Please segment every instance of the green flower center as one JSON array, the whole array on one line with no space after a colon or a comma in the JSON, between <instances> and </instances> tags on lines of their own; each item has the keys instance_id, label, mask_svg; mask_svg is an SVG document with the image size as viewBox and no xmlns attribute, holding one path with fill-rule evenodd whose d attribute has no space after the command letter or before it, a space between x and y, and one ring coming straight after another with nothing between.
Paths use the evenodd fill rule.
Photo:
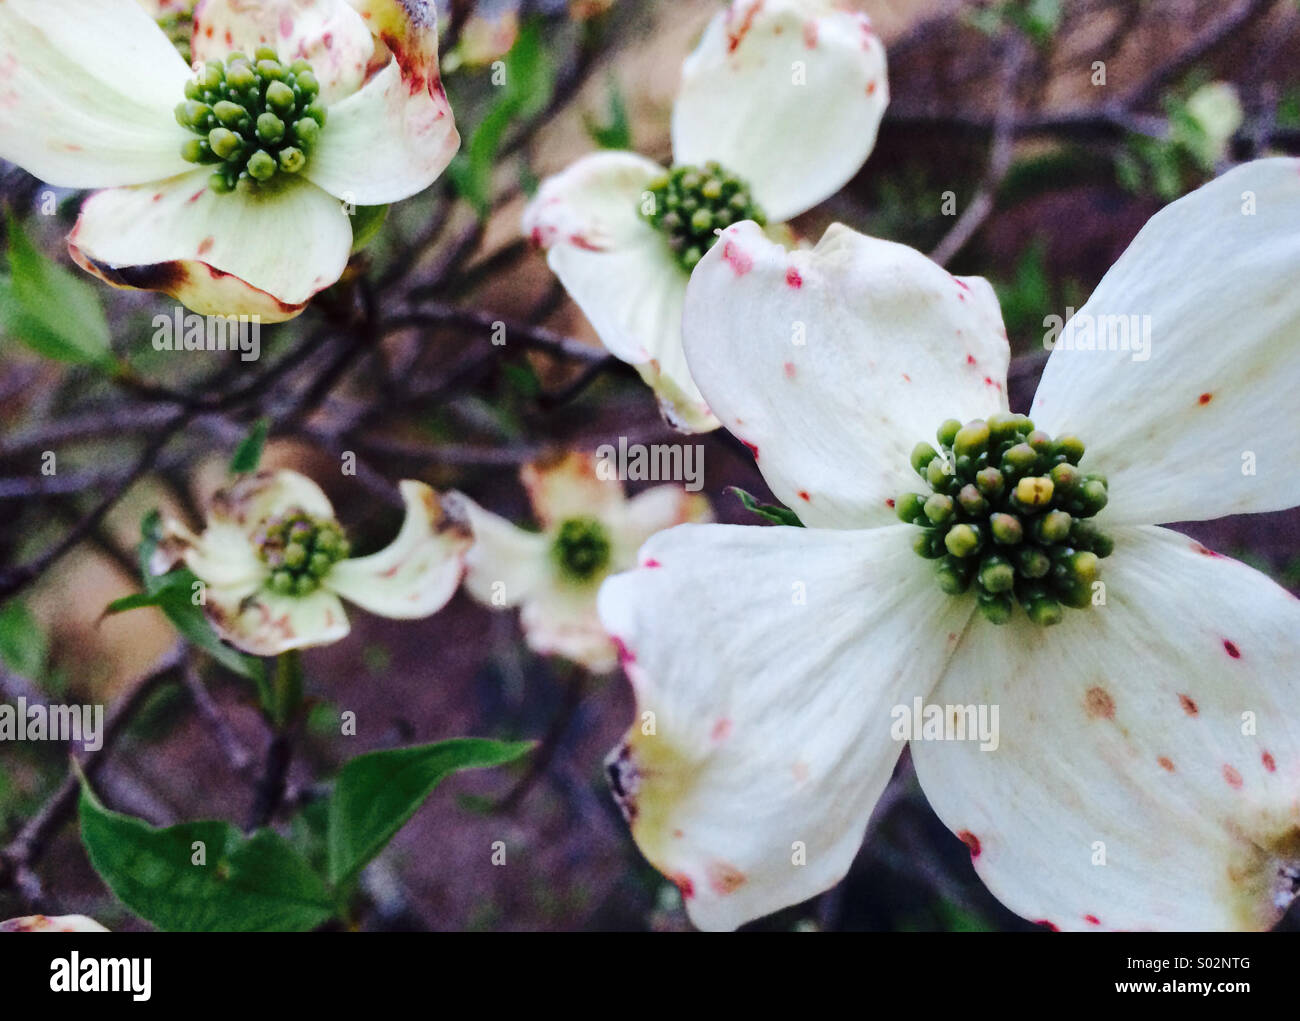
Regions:
<instances>
[{"instance_id":1,"label":"green flower center","mask_svg":"<svg viewBox=\"0 0 1300 1021\"><path fill-rule=\"evenodd\" d=\"M307 61L299 60L288 66L281 63L271 47L260 47L252 58L233 52L224 62L211 60L185 88L186 100L175 108L177 122L198 136L182 144L181 156L189 162L215 166L208 183L215 192L225 194L237 189L250 194L303 171L326 123L326 110L317 100L321 86Z\"/></svg>"},{"instance_id":2,"label":"green flower center","mask_svg":"<svg viewBox=\"0 0 1300 1021\"><path fill-rule=\"evenodd\" d=\"M575 518L563 521L552 546L552 556L564 574L572 580L583 582L589 581L608 566L611 556L611 546L606 529L599 521L591 518Z\"/></svg>"},{"instance_id":3,"label":"green flower center","mask_svg":"<svg viewBox=\"0 0 1300 1021\"><path fill-rule=\"evenodd\" d=\"M651 183L647 190L652 199L641 208L641 216L663 234L682 268L689 273L718 240L716 232L740 221L752 220L766 227L766 216L754 200L749 185L714 161L701 166L678 166Z\"/></svg>"},{"instance_id":4,"label":"green flower center","mask_svg":"<svg viewBox=\"0 0 1300 1021\"><path fill-rule=\"evenodd\" d=\"M1111 554L1114 543L1089 520L1105 507L1109 496L1105 476L1085 473L1077 468L1086 448L1073 436L1050 437L1024 415L998 414L966 424L950 419L937 430L938 449L923 441L912 452L911 465L930 487L930 494L906 493L895 502L899 519L921 527L913 548L921 557L937 561L936 573L941 589L956 596L974 587L982 614L995 625L1008 622L1018 601L1032 622L1046 627L1060 622L1064 606L1083 609L1092 605L1093 587L1099 575L1099 560Z\"/></svg>"},{"instance_id":5,"label":"green flower center","mask_svg":"<svg viewBox=\"0 0 1300 1021\"><path fill-rule=\"evenodd\" d=\"M258 555L271 571L267 586L279 595L305 596L315 592L334 565L350 556L350 544L339 525L332 520L315 517L295 508L268 520L257 537Z\"/></svg>"}]
</instances>

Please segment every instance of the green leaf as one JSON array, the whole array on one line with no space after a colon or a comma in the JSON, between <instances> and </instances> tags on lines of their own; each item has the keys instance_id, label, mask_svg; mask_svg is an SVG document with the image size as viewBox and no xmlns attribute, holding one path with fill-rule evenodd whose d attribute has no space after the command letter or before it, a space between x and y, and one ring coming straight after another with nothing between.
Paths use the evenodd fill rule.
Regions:
<instances>
[{"instance_id":1,"label":"green leaf","mask_svg":"<svg viewBox=\"0 0 1300 1021\"><path fill-rule=\"evenodd\" d=\"M307 931L336 916L336 902L323 881L291 845L272 830L262 830L247 839L226 821L199 821L158 829L141 820L105 809L83 781L79 812L82 839L94 868L119 900L139 916L167 931Z\"/></svg>"},{"instance_id":2,"label":"green leaf","mask_svg":"<svg viewBox=\"0 0 1300 1021\"><path fill-rule=\"evenodd\" d=\"M43 356L67 363L96 366L105 369L113 368L109 326L95 289L91 284L41 254L26 236L17 220L11 217L7 219L9 278L0 278L0 325L5 333Z\"/></svg>"},{"instance_id":3,"label":"green leaf","mask_svg":"<svg viewBox=\"0 0 1300 1021\"><path fill-rule=\"evenodd\" d=\"M777 525L797 527L803 527L802 523L794 512L787 508L776 505L761 504L753 495L738 487L733 486L728 489L738 497L746 509L772 523Z\"/></svg>"},{"instance_id":4,"label":"green leaf","mask_svg":"<svg viewBox=\"0 0 1300 1021\"><path fill-rule=\"evenodd\" d=\"M486 217L491 205L493 175L498 163L497 155L509 129L516 121L530 117L544 109L554 90L555 66L544 46L541 19L532 19L524 25L504 62L504 77L499 87L499 95L471 135L465 150L452 162L448 172L459 194L473 205L480 218Z\"/></svg>"},{"instance_id":5,"label":"green leaf","mask_svg":"<svg viewBox=\"0 0 1300 1021\"><path fill-rule=\"evenodd\" d=\"M330 799L328 834L328 879L336 888L350 880L382 850L446 776L465 769L494 767L513 761L532 749L532 742L504 742L463 737L423 746L378 751L359 756L346 764L340 772Z\"/></svg>"},{"instance_id":6,"label":"green leaf","mask_svg":"<svg viewBox=\"0 0 1300 1021\"><path fill-rule=\"evenodd\" d=\"M621 90L615 77L611 74L609 83L608 120L604 123L598 123L592 116L585 116L584 121L588 133L595 143L605 149L618 150L630 150L632 146L631 128L626 104Z\"/></svg>"},{"instance_id":7,"label":"green leaf","mask_svg":"<svg viewBox=\"0 0 1300 1021\"><path fill-rule=\"evenodd\" d=\"M45 673L49 650L48 637L23 603L15 601L8 604L0 612L0 662L26 680L40 681Z\"/></svg>"},{"instance_id":8,"label":"green leaf","mask_svg":"<svg viewBox=\"0 0 1300 1021\"><path fill-rule=\"evenodd\" d=\"M353 243L352 254L360 252L372 242L386 221L391 206L385 205L377 206L356 206L352 215Z\"/></svg>"},{"instance_id":9,"label":"green leaf","mask_svg":"<svg viewBox=\"0 0 1300 1021\"><path fill-rule=\"evenodd\" d=\"M255 472L259 467L270 427L270 418L263 417L257 420L248 434L237 447L231 459L230 468L232 474L243 474Z\"/></svg>"}]
</instances>

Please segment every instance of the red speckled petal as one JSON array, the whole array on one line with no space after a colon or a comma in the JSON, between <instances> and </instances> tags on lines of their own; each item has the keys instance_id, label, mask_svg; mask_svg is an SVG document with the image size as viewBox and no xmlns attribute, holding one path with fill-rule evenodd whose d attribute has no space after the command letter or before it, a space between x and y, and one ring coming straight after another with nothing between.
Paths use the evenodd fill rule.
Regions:
<instances>
[{"instance_id":1,"label":"red speckled petal","mask_svg":"<svg viewBox=\"0 0 1300 1021\"><path fill-rule=\"evenodd\" d=\"M389 546L369 556L337 563L323 582L330 590L372 613L396 619L413 619L429 616L442 608L457 590L464 572L464 560L470 541L468 529L445 514L437 495L427 484L408 480L399 485L407 509L401 531Z\"/></svg>"},{"instance_id":2,"label":"red speckled petal","mask_svg":"<svg viewBox=\"0 0 1300 1021\"><path fill-rule=\"evenodd\" d=\"M998 749L986 752L971 742L923 740L911 744L917 773L934 809L951 829L977 837L975 867L989 888L1014 912L1069 930L1105 929L1208 930L1262 929L1276 923L1300 885L1300 722L1295 712L1300 693L1300 602L1262 575L1175 532L1146 526L1115 530L1116 550L1104 563L1107 605L1067 612L1062 624L1042 630L1024 620L998 628L976 617L930 701L939 704L999 706Z\"/></svg>"},{"instance_id":3,"label":"red speckled petal","mask_svg":"<svg viewBox=\"0 0 1300 1021\"><path fill-rule=\"evenodd\" d=\"M180 156L180 147L189 135L176 122L172 110L181 99L191 71L162 32L134 0L6 0L0 4L0 156L51 184L75 188L111 187L167 178L191 168Z\"/></svg>"},{"instance_id":4,"label":"red speckled petal","mask_svg":"<svg viewBox=\"0 0 1300 1021\"><path fill-rule=\"evenodd\" d=\"M42 914L11 919L0 922L0 932L46 932L105 932L110 931L98 922L84 915L48 916Z\"/></svg>"},{"instance_id":5,"label":"red speckled petal","mask_svg":"<svg viewBox=\"0 0 1300 1021\"><path fill-rule=\"evenodd\" d=\"M616 357L635 366L656 394L667 419L685 431L707 431L718 428L687 369L681 341L681 311L688 277L675 260L663 236L638 216L648 185L665 172L657 163L629 152L601 152L581 158L564 171L547 179L524 213L523 230L537 246L548 251L548 263L590 322L606 348Z\"/></svg>"},{"instance_id":6,"label":"red speckled petal","mask_svg":"<svg viewBox=\"0 0 1300 1021\"><path fill-rule=\"evenodd\" d=\"M1280 438L1300 435L1300 285L1300 160L1270 158L1241 166L1155 215L1067 328L1050 358L1031 413L1036 423L1052 433L1075 432L1088 446L1082 467L1108 474L1111 500L1101 520L1138 524L1210 519L1231 514L1275 511L1300 505L1300 474Z\"/></svg>"},{"instance_id":7,"label":"red speckled petal","mask_svg":"<svg viewBox=\"0 0 1300 1021\"><path fill-rule=\"evenodd\" d=\"M298 181L278 191L259 196L219 195L207 188L208 170L199 170L158 184L105 190L88 198L68 242L71 254L81 266L115 286L166 292L200 314L261 316L261 322L276 322L295 317L315 294L336 282L346 266L352 244L351 221L337 201L307 181Z\"/></svg>"},{"instance_id":8,"label":"red speckled petal","mask_svg":"<svg viewBox=\"0 0 1300 1021\"><path fill-rule=\"evenodd\" d=\"M819 0L736 0L710 23L697 49L684 63L682 85L673 114L674 159L679 163L694 164L715 160L750 183L760 204L773 222L785 220L832 196L855 175L871 153L888 100L885 50L865 15Z\"/></svg>"},{"instance_id":9,"label":"red speckled petal","mask_svg":"<svg viewBox=\"0 0 1300 1021\"><path fill-rule=\"evenodd\" d=\"M358 91L328 108L329 118L304 174L321 188L344 201L359 205L379 205L399 201L425 190L442 174L460 147L460 137L440 78L436 12L430 0L351 0L372 33L393 58Z\"/></svg>"},{"instance_id":10,"label":"red speckled petal","mask_svg":"<svg viewBox=\"0 0 1300 1021\"><path fill-rule=\"evenodd\" d=\"M251 57L260 45L274 48L282 60L290 63L301 58L309 61L321 85L321 98L327 105L354 93L362 84L376 45L364 20L346 0L201 0L196 9L192 48L195 61L222 60L235 50Z\"/></svg>"},{"instance_id":11,"label":"red speckled petal","mask_svg":"<svg viewBox=\"0 0 1300 1021\"><path fill-rule=\"evenodd\" d=\"M600 616L619 648L637 699L636 716L620 748L607 760L611 781L642 853L682 890L691 919L702 929L729 929L820 893L841 880L857 852L869 817L902 748L891 736L891 709L929 691L954 649L973 607L943 594L909 548L911 529L903 526L860 532L715 525L685 525L656 535L640 551L640 569L609 579L599 593Z\"/></svg>"},{"instance_id":12,"label":"red speckled petal","mask_svg":"<svg viewBox=\"0 0 1300 1021\"><path fill-rule=\"evenodd\" d=\"M683 319L686 355L693 376L721 423L749 446L773 492L811 527L859 528L896 522L892 500L922 486L908 459L918 441L934 441L936 428L947 418L973 419L1006 408L1005 381L1010 352L992 287L981 278L956 279L915 250L833 225L814 250L789 252L768 240L753 223L731 226L692 274Z\"/></svg>"}]
</instances>

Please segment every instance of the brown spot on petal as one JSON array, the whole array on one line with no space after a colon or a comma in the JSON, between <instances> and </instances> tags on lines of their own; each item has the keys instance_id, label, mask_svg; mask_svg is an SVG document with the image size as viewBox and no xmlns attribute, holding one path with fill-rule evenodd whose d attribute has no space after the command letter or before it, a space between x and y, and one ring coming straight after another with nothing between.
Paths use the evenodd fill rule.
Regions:
<instances>
[{"instance_id":1,"label":"brown spot on petal","mask_svg":"<svg viewBox=\"0 0 1300 1021\"><path fill-rule=\"evenodd\" d=\"M972 859L977 858L981 852L981 843L978 837L974 834L966 830L961 830L957 835L968 847Z\"/></svg>"},{"instance_id":2,"label":"brown spot on petal","mask_svg":"<svg viewBox=\"0 0 1300 1021\"><path fill-rule=\"evenodd\" d=\"M1225 638L1223 642L1224 649L1231 658L1237 659L1241 658L1241 653L1238 647L1231 641Z\"/></svg>"},{"instance_id":3,"label":"brown spot on petal","mask_svg":"<svg viewBox=\"0 0 1300 1021\"><path fill-rule=\"evenodd\" d=\"M1208 393L1202 393L1198 399L1198 403L1203 406L1208 404L1213 400L1213 394L1206 392Z\"/></svg>"},{"instance_id":4,"label":"brown spot on petal","mask_svg":"<svg viewBox=\"0 0 1300 1021\"><path fill-rule=\"evenodd\" d=\"M1185 694L1179 694L1180 703L1183 709L1188 716L1195 717L1199 715L1199 708L1196 702L1192 698Z\"/></svg>"},{"instance_id":5,"label":"brown spot on petal","mask_svg":"<svg viewBox=\"0 0 1300 1021\"><path fill-rule=\"evenodd\" d=\"M1168 757L1162 756L1157 759L1159 765L1168 772L1174 772L1175 768L1173 762Z\"/></svg>"},{"instance_id":6,"label":"brown spot on petal","mask_svg":"<svg viewBox=\"0 0 1300 1021\"><path fill-rule=\"evenodd\" d=\"M1264 751L1261 756L1261 760L1264 767L1268 772L1276 772L1276 763L1274 757L1268 751Z\"/></svg>"},{"instance_id":7,"label":"brown spot on petal","mask_svg":"<svg viewBox=\"0 0 1300 1021\"><path fill-rule=\"evenodd\" d=\"M1235 768L1229 764L1225 764L1222 771L1225 781L1231 786L1238 789L1242 787L1243 781L1240 772Z\"/></svg>"},{"instance_id":8,"label":"brown spot on petal","mask_svg":"<svg viewBox=\"0 0 1300 1021\"><path fill-rule=\"evenodd\" d=\"M1100 687L1091 687L1085 694L1084 708L1090 718L1110 719L1114 717L1115 711L1115 704L1112 696L1104 689Z\"/></svg>"},{"instance_id":9,"label":"brown spot on petal","mask_svg":"<svg viewBox=\"0 0 1300 1021\"><path fill-rule=\"evenodd\" d=\"M707 879L711 888L720 896L730 896L747 881L746 875L734 866L720 861L714 861L709 864L706 870Z\"/></svg>"}]
</instances>

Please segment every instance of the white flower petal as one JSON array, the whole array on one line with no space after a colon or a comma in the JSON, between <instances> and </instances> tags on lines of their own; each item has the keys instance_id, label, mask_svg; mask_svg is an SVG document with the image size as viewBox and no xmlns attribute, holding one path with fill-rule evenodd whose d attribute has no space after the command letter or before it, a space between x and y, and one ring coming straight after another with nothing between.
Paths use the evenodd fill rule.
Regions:
<instances>
[{"instance_id":1,"label":"white flower petal","mask_svg":"<svg viewBox=\"0 0 1300 1021\"><path fill-rule=\"evenodd\" d=\"M593 454L584 452L570 452L552 459L528 463L521 471L521 480L528 493L531 505L539 523L546 532L556 530L565 520L576 518L596 518L603 521L620 511L627 501L620 480L598 478L597 460Z\"/></svg>"},{"instance_id":2,"label":"white flower petal","mask_svg":"<svg viewBox=\"0 0 1300 1021\"><path fill-rule=\"evenodd\" d=\"M343 561L335 565L323 581L329 589L370 612L395 619L411 619L429 616L444 606L454 594L464 572L464 556L470 542L467 531L445 515L436 493L424 483L406 480L399 485L406 507L406 516L398 536L388 547L370 556Z\"/></svg>"},{"instance_id":3,"label":"white flower petal","mask_svg":"<svg viewBox=\"0 0 1300 1021\"><path fill-rule=\"evenodd\" d=\"M47 916L41 914L11 919L0 922L0 932L105 932L110 931L95 920L83 915Z\"/></svg>"},{"instance_id":4,"label":"white flower petal","mask_svg":"<svg viewBox=\"0 0 1300 1021\"><path fill-rule=\"evenodd\" d=\"M459 148L460 138L439 75L436 12L429 0L351 0L376 36L395 58L357 92L329 107L327 123L304 174L327 192L352 204L373 205L392 203L421 192L439 177Z\"/></svg>"},{"instance_id":5,"label":"white flower petal","mask_svg":"<svg viewBox=\"0 0 1300 1021\"><path fill-rule=\"evenodd\" d=\"M999 705L1000 747L990 753L969 742L914 741L912 751L920 782L940 817L969 843L981 878L1011 910L1062 929L1224 930L1265 928L1276 922L1300 883L1300 721L1295 712L1300 686L1294 667L1300 658L1300 602L1258 573L1167 530L1147 526L1116 530L1116 552L1104 563L1108 605L1072 612L1056 627L990 626L977 617L932 698L934 704Z\"/></svg>"},{"instance_id":6,"label":"white flower petal","mask_svg":"<svg viewBox=\"0 0 1300 1021\"><path fill-rule=\"evenodd\" d=\"M618 667L618 650L605 630L597 613L596 600L599 587L595 580L588 584L578 585L560 580L553 571L551 584L530 595L525 601L521 613L521 623L527 645L540 655L556 655L582 665L595 674L609 673Z\"/></svg>"},{"instance_id":7,"label":"white flower petal","mask_svg":"<svg viewBox=\"0 0 1300 1021\"><path fill-rule=\"evenodd\" d=\"M1088 445L1083 467L1108 474L1111 500L1106 520L1136 524L1209 519L1231 514L1280 510L1300 504L1300 476L1279 437L1300 433L1300 346L1295 341L1300 315L1300 163L1293 159L1268 159L1241 166L1165 209L1152 219L1067 328L1061 340L1087 344L1089 335L1120 350L1053 350L1031 412L1036 424L1054 434L1073 431ZM1147 316L1150 336L1135 347Z\"/></svg>"},{"instance_id":8,"label":"white flower petal","mask_svg":"<svg viewBox=\"0 0 1300 1021\"><path fill-rule=\"evenodd\" d=\"M233 645L253 655L273 656L289 650L331 644L345 637L351 629L343 607L335 593L322 588L307 596L280 596L263 587L246 596L237 590L208 586L206 610L217 634Z\"/></svg>"},{"instance_id":9,"label":"white flower petal","mask_svg":"<svg viewBox=\"0 0 1300 1021\"><path fill-rule=\"evenodd\" d=\"M946 418L970 419L1006 409L1005 381L1010 352L992 286L980 278L956 279L919 253L894 243L864 237L840 225L832 226L814 250L790 252L768 240L754 223L729 227L692 275L684 313L685 350L693 375L721 423L748 445L773 492L809 526L857 528L894 522L893 501L903 492L917 490L920 481L910 467L910 453L920 441L935 443L935 431Z\"/></svg>"},{"instance_id":10,"label":"white flower petal","mask_svg":"<svg viewBox=\"0 0 1300 1021\"><path fill-rule=\"evenodd\" d=\"M300 473L285 468L274 472L265 471L242 478L214 495L209 512L209 519L214 524L230 524L241 529L251 538L255 537L263 523L274 517L297 509L311 516L333 521L336 515L327 496L315 482Z\"/></svg>"},{"instance_id":11,"label":"white flower petal","mask_svg":"<svg viewBox=\"0 0 1300 1021\"><path fill-rule=\"evenodd\" d=\"M684 62L682 87L674 107L672 128L675 161L682 164L700 164L713 159L749 182L759 203L772 221L783 221L814 206L840 190L858 171L872 151L889 96L884 48L864 14L843 10L830 3L805 0L736 0L710 23L696 51Z\"/></svg>"},{"instance_id":12,"label":"white flower petal","mask_svg":"<svg viewBox=\"0 0 1300 1021\"><path fill-rule=\"evenodd\" d=\"M636 554L647 540L655 534L681 524L710 522L713 517L708 499L701 494L688 492L679 485L661 485L642 492L628 501L607 521L615 551L612 558L617 570L632 567L636 562Z\"/></svg>"},{"instance_id":13,"label":"white flower petal","mask_svg":"<svg viewBox=\"0 0 1300 1021\"><path fill-rule=\"evenodd\" d=\"M0 156L53 185L75 188L120 186L167 178L191 168L180 156L181 145L189 135L174 119L173 108L182 101L190 70L170 42L135 0L5 0L0 5Z\"/></svg>"},{"instance_id":14,"label":"white flower petal","mask_svg":"<svg viewBox=\"0 0 1300 1021\"><path fill-rule=\"evenodd\" d=\"M553 572L549 554L550 539L542 534L521 529L499 516L485 510L463 494L453 493L444 497L444 505L449 513L466 522L472 533L473 543L466 556L465 589L483 605L501 607L515 606L549 580Z\"/></svg>"},{"instance_id":15,"label":"white flower petal","mask_svg":"<svg viewBox=\"0 0 1300 1021\"><path fill-rule=\"evenodd\" d=\"M547 250L549 265L593 326L605 347L616 357L635 366L659 398L666 416L678 427L691 431L707 431L717 427L686 367L681 340L681 313L688 277L673 256L664 237L639 216L647 186L665 172L658 164L630 152L603 152L584 156L561 173L545 180L523 217L523 228L537 246Z\"/></svg>"},{"instance_id":16,"label":"white flower petal","mask_svg":"<svg viewBox=\"0 0 1300 1021\"><path fill-rule=\"evenodd\" d=\"M276 322L295 317L315 294L336 282L346 267L352 244L351 224L338 202L307 181L295 181L278 191L251 197L237 192L221 196L207 187L208 170L200 170L156 184L102 191L88 198L68 242L72 256L82 267L114 286L166 292L200 314L260 316L262 322Z\"/></svg>"},{"instance_id":17,"label":"white flower petal","mask_svg":"<svg viewBox=\"0 0 1300 1021\"><path fill-rule=\"evenodd\" d=\"M161 548L179 554L192 572L207 584L224 588L239 589L246 595L262 584L269 573L265 564L259 557L246 529L230 521L211 520L201 536L196 536L177 521L167 521ZM173 561L159 563L162 574L173 565Z\"/></svg>"},{"instance_id":18,"label":"white flower petal","mask_svg":"<svg viewBox=\"0 0 1300 1021\"><path fill-rule=\"evenodd\" d=\"M600 617L624 651L624 665L637 697L637 717L623 745L608 762L611 779L643 854L682 889L691 918L702 928L730 928L818 894L842 879L858 849L869 816L902 747L890 738L891 708L928 692L955 647L973 605L945 596L911 550L906 525L860 532L687 524L653 537L640 553L642 568L607 580L599 595ZM795 864L801 845L807 864Z\"/></svg>"},{"instance_id":19,"label":"white flower petal","mask_svg":"<svg viewBox=\"0 0 1300 1021\"><path fill-rule=\"evenodd\" d=\"M196 10L192 49L195 61L224 60L229 53L239 51L251 58L259 46L272 46L283 61L308 60L321 85L321 99L329 105L359 90L376 47L364 20L346 0L203 0Z\"/></svg>"}]
</instances>

